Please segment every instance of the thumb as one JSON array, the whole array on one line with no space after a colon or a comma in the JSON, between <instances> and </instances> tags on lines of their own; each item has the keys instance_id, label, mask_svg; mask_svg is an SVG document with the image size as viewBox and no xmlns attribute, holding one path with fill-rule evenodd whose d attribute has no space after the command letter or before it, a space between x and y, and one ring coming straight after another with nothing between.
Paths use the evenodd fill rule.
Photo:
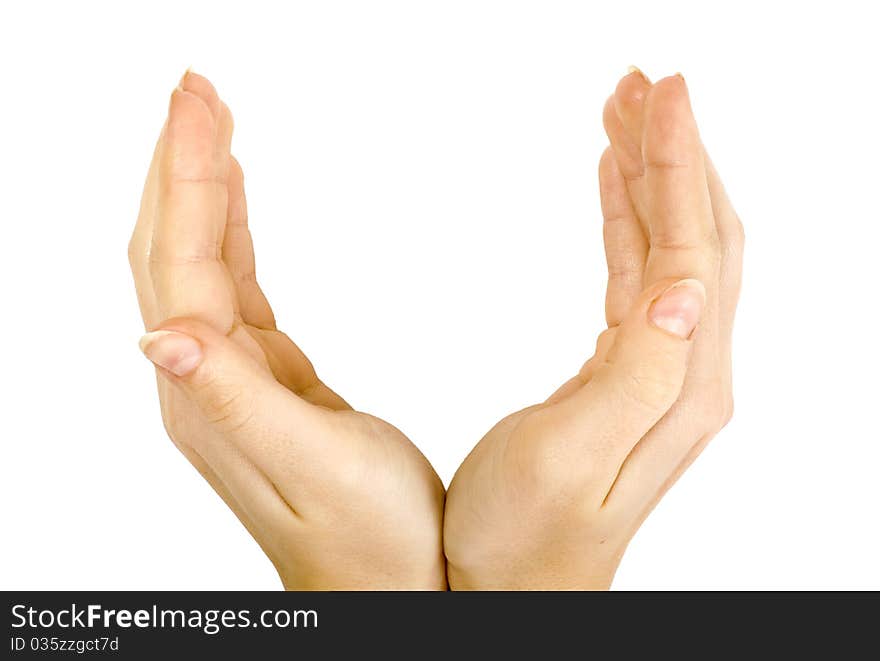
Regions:
<instances>
[{"instance_id":1,"label":"thumb","mask_svg":"<svg viewBox=\"0 0 880 661\"><path fill-rule=\"evenodd\" d=\"M609 454L626 456L634 445L659 421L678 399L687 370L691 352L691 337L700 320L705 303L705 289L699 281L691 279L676 281L667 279L656 284L642 293L620 325L604 363L598 367L590 381L556 406L561 419L566 419L577 429L589 432L581 438L606 439L615 447Z\"/></svg>"},{"instance_id":2,"label":"thumb","mask_svg":"<svg viewBox=\"0 0 880 661\"><path fill-rule=\"evenodd\" d=\"M677 281L662 281L644 292L621 324L606 359L606 365L593 377L597 387L605 389L615 401L607 403L625 406L638 430L645 434L675 402L679 396L687 370L691 352L691 338L700 320L706 299L705 287L698 280L686 279Z\"/></svg>"},{"instance_id":3,"label":"thumb","mask_svg":"<svg viewBox=\"0 0 880 661\"><path fill-rule=\"evenodd\" d=\"M273 427L282 413L307 416L311 407L277 382L270 370L253 357L244 346L205 323L190 319L173 319L163 323L160 328L148 333L141 338L139 345L145 356L154 363L166 379L178 387L183 393L203 414L205 422L222 434L230 436L239 445L253 445L255 439L268 430L260 427ZM231 335L246 331L233 329Z\"/></svg>"}]
</instances>

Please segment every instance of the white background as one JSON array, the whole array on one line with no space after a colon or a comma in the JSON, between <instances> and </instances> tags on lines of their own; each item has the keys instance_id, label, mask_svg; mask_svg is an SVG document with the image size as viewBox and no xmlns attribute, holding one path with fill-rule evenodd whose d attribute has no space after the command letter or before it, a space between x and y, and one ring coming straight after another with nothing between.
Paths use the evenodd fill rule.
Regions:
<instances>
[{"instance_id":1,"label":"white background","mask_svg":"<svg viewBox=\"0 0 880 661\"><path fill-rule=\"evenodd\" d=\"M630 63L654 77L684 71L704 137L747 229L747 258L735 347L736 417L659 506L632 543L614 584L618 588L880 588L878 358L878 52L869 3L836 2L828 13L805 3L628 3L502 2L122 3L20 3L0 9L0 193L2 312L2 418L0 587L7 588L280 588L273 568L237 521L166 438L160 421L152 369L136 348L142 329L125 255L144 176L171 90L187 66L212 78L237 119L234 149L245 169L259 273L282 327L306 350L324 380L356 406L397 424L422 448L446 482L481 434L506 413L541 400L578 369L603 326L604 269L595 167L604 144L601 105Z\"/></svg>"}]
</instances>

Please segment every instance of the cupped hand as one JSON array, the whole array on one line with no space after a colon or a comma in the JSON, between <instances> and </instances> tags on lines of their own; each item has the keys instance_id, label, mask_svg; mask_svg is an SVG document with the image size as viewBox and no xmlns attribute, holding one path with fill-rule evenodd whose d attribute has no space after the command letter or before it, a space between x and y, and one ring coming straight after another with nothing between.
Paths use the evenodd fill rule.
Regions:
<instances>
[{"instance_id":1,"label":"cupped hand","mask_svg":"<svg viewBox=\"0 0 880 661\"><path fill-rule=\"evenodd\" d=\"M603 121L612 146L601 157L599 173L609 278L606 301L607 329L599 336L593 357L547 401L503 418L477 445L456 473L447 496L444 538L451 589L607 589L629 541L651 509L732 414L731 335L741 275L742 228L699 138L684 79L677 75L652 84L636 70L622 79L606 106Z\"/></svg>"},{"instance_id":2,"label":"cupped hand","mask_svg":"<svg viewBox=\"0 0 880 661\"><path fill-rule=\"evenodd\" d=\"M401 432L382 420L356 411L318 379L310 362L288 337L276 329L273 313L255 278L253 249L247 222L242 171L229 151L233 128L231 114L208 80L189 71L171 95L168 115L155 150L128 253L147 334L140 343L145 354L156 366L162 416L170 438L231 508L272 561L287 589L446 589L441 537L444 489L427 460Z\"/></svg>"}]
</instances>

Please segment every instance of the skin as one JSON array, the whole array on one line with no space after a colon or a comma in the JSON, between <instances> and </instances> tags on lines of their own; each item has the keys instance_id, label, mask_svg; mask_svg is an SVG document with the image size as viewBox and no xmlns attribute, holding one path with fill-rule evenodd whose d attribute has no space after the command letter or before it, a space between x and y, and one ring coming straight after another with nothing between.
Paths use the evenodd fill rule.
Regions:
<instances>
[{"instance_id":1,"label":"skin","mask_svg":"<svg viewBox=\"0 0 880 661\"><path fill-rule=\"evenodd\" d=\"M257 284L240 167L229 151L233 119L211 84L190 72L175 89L149 172L129 254L147 334L141 348L155 364L163 419L171 439L232 509L274 563L285 586L291 589L446 589L472 589L607 589L629 540L656 503L732 414L731 335L742 266L742 227L701 144L683 78L674 75L653 85L638 71L623 77L605 108L604 123L611 144L600 160L599 174L609 275L606 302L607 329L598 338L594 356L546 401L504 418L480 441L456 473L445 502L442 484L425 458L395 427L355 410L319 380L307 358L277 327L268 302Z\"/></svg>"},{"instance_id":2,"label":"skin","mask_svg":"<svg viewBox=\"0 0 880 661\"><path fill-rule=\"evenodd\" d=\"M631 537L658 501L732 415L731 334L741 278L743 230L700 140L683 77L676 75L652 84L636 70L622 79L604 110L604 123L611 145L601 158L599 170L608 272L606 311L608 327L598 338L595 353L572 379L544 402L504 418L477 445L456 473L447 495L444 538L451 589L607 589ZM651 323L656 299L672 284L683 279L697 279L706 290L697 328L685 339L666 333Z\"/></svg>"},{"instance_id":3,"label":"skin","mask_svg":"<svg viewBox=\"0 0 880 661\"><path fill-rule=\"evenodd\" d=\"M171 95L168 116L158 141L146 182L137 223L128 250L142 315L148 334L141 343L145 352L157 365L157 380L163 420L173 442L231 508L273 562L286 589L447 589L441 540L444 487L426 459L400 431L378 418L356 411L318 379L310 362L292 341L276 328L273 313L255 278L253 249L248 226L241 167L230 154L232 116L208 80L189 71Z\"/></svg>"}]
</instances>

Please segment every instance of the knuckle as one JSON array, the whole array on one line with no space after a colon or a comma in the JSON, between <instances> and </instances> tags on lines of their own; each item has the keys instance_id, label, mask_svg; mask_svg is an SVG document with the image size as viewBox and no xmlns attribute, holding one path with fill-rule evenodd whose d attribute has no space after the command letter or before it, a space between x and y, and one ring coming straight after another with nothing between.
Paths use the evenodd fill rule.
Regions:
<instances>
[{"instance_id":1,"label":"knuckle","mask_svg":"<svg viewBox=\"0 0 880 661\"><path fill-rule=\"evenodd\" d=\"M127 253L129 264L130 266L134 267L136 263L137 255L137 251L133 243L134 239L133 238L129 240L127 248Z\"/></svg>"},{"instance_id":2,"label":"knuckle","mask_svg":"<svg viewBox=\"0 0 880 661\"><path fill-rule=\"evenodd\" d=\"M686 227L692 223L684 218L681 223L676 223L665 226L652 228L651 241L651 248L677 253L681 253L686 257L696 259L708 265L713 264L718 261L721 250L721 244L718 236L714 229L696 233Z\"/></svg>"},{"instance_id":3,"label":"knuckle","mask_svg":"<svg viewBox=\"0 0 880 661\"><path fill-rule=\"evenodd\" d=\"M720 415L718 429L725 427L732 419L734 412L734 401L732 395L726 398Z\"/></svg>"},{"instance_id":4,"label":"knuckle","mask_svg":"<svg viewBox=\"0 0 880 661\"><path fill-rule=\"evenodd\" d=\"M162 419L165 430L170 439L175 443L179 443L186 438L185 429L185 425L179 417L175 416L163 415Z\"/></svg>"},{"instance_id":5,"label":"knuckle","mask_svg":"<svg viewBox=\"0 0 880 661\"><path fill-rule=\"evenodd\" d=\"M619 326L613 326L602 331L599 335L597 339L595 351L595 355L607 355L614 343L618 330Z\"/></svg>"},{"instance_id":6,"label":"knuckle","mask_svg":"<svg viewBox=\"0 0 880 661\"><path fill-rule=\"evenodd\" d=\"M665 410L672 406L679 394L681 383L679 376L681 371L679 356L672 350L657 349L650 361L638 361L624 370L619 387L622 398L630 405L642 410L650 411Z\"/></svg>"},{"instance_id":7,"label":"knuckle","mask_svg":"<svg viewBox=\"0 0 880 661\"><path fill-rule=\"evenodd\" d=\"M169 249L161 243L156 241L153 237L150 242L149 251L147 255L147 260L151 268L169 263L173 260Z\"/></svg>"},{"instance_id":8,"label":"knuckle","mask_svg":"<svg viewBox=\"0 0 880 661\"><path fill-rule=\"evenodd\" d=\"M169 438L177 445L183 443L187 444L191 443L193 429L192 418L188 410L177 397L172 397L162 396L160 392L161 419L166 432Z\"/></svg>"},{"instance_id":9,"label":"knuckle","mask_svg":"<svg viewBox=\"0 0 880 661\"><path fill-rule=\"evenodd\" d=\"M147 256L137 235L133 234L129 240L127 247L127 254L130 267L134 270L142 266Z\"/></svg>"},{"instance_id":10,"label":"knuckle","mask_svg":"<svg viewBox=\"0 0 880 661\"><path fill-rule=\"evenodd\" d=\"M674 228L651 227L651 248L669 251L684 252L696 251L701 248L700 244L690 236L684 235Z\"/></svg>"},{"instance_id":11,"label":"knuckle","mask_svg":"<svg viewBox=\"0 0 880 661\"><path fill-rule=\"evenodd\" d=\"M732 264L740 260L742 254L742 250L740 246L734 243L729 242L724 245L722 252L722 261L726 264Z\"/></svg>"},{"instance_id":12,"label":"knuckle","mask_svg":"<svg viewBox=\"0 0 880 661\"><path fill-rule=\"evenodd\" d=\"M640 410L651 411L663 410L670 407L675 400L675 388L671 380L665 377L643 372L629 372L621 381L620 392L627 405L632 406Z\"/></svg>"},{"instance_id":13,"label":"knuckle","mask_svg":"<svg viewBox=\"0 0 880 661\"><path fill-rule=\"evenodd\" d=\"M614 105L614 96L612 95L607 98L603 106L603 114L602 112L603 124L607 131L617 125L618 121L616 111Z\"/></svg>"},{"instance_id":14,"label":"knuckle","mask_svg":"<svg viewBox=\"0 0 880 661\"><path fill-rule=\"evenodd\" d=\"M221 115L223 119L228 125L230 133L234 128L234 118L232 113L230 109L226 103L221 100L220 103L220 109Z\"/></svg>"},{"instance_id":15,"label":"knuckle","mask_svg":"<svg viewBox=\"0 0 880 661\"><path fill-rule=\"evenodd\" d=\"M639 268L630 264L612 262L608 264L607 271L609 280L615 281L619 281L623 283L638 283L641 274Z\"/></svg>"},{"instance_id":16,"label":"knuckle","mask_svg":"<svg viewBox=\"0 0 880 661\"><path fill-rule=\"evenodd\" d=\"M744 229L741 223L737 219L724 233L724 241L721 249L723 258L728 261L736 259L741 259L743 253L745 241Z\"/></svg>"},{"instance_id":17,"label":"knuckle","mask_svg":"<svg viewBox=\"0 0 880 661\"><path fill-rule=\"evenodd\" d=\"M186 266L201 264L220 260L220 248L216 245L200 242L189 245L184 249L166 242L151 241L149 252L146 256L151 268Z\"/></svg>"},{"instance_id":18,"label":"knuckle","mask_svg":"<svg viewBox=\"0 0 880 661\"><path fill-rule=\"evenodd\" d=\"M682 172L695 168L695 163L690 161L670 158L660 155L652 155L645 159L645 167L650 170L669 173Z\"/></svg>"},{"instance_id":19,"label":"knuckle","mask_svg":"<svg viewBox=\"0 0 880 661\"><path fill-rule=\"evenodd\" d=\"M222 400L217 400L207 413L210 424L225 432L236 432L247 426L253 418L254 414L253 406L249 402L247 397L242 391L230 394Z\"/></svg>"},{"instance_id":20,"label":"knuckle","mask_svg":"<svg viewBox=\"0 0 880 661\"><path fill-rule=\"evenodd\" d=\"M234 279L238 284L247 285L257 284L257 278L255 268L249 268L237 274Z\"/></svg>"},{"instance_id":21,"label":"knuckle","mask_svg":"<svg viewBox=\"0 0 880 661\"><path fill-rule=\"evenodd\" d=\"M192 386L206 421L213 426L224 432L232 432L237 431L246 426L254 418L255 404L253 392L243 387L239 384L229 383L213 376L209 376L198 383Z\"/></svg>"},{"instance_id":22,"label":"knuckle","mask_svg":"<svg viewBox=\"0 0 880 661\"><path fill-rule=\"evenodd\" d=\"M732 418L734 405L732 394L724 392L724 389L720 386L716 386L718 387L705 389L706 397L700 407L703 422L704 432L708 434L713 434L717 432L727 425Z\"/></svg>"}]
</instances>

